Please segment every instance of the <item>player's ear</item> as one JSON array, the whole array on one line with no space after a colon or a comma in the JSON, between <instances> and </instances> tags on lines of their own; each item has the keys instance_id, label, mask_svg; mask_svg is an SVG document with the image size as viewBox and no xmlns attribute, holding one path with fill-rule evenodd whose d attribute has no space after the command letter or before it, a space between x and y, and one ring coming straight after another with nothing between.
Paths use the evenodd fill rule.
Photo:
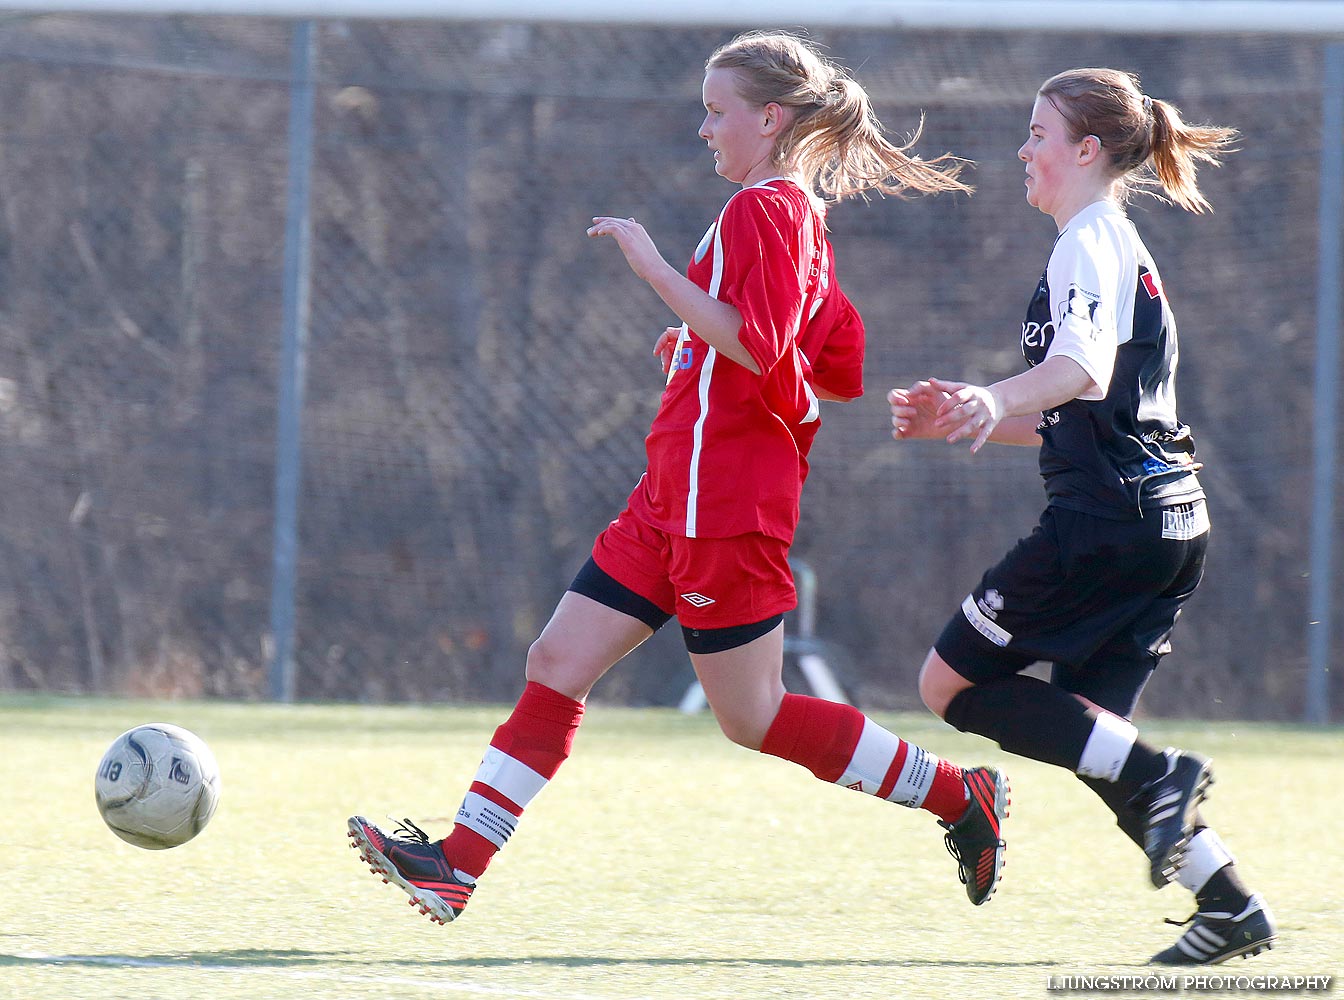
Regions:
<instances>
[{"instance_id":1,"label":"player's ear","mask_svg":"<svg viewBox=\"0 0 1344 1000\"><path fill-rule=\"evenodd\" d=\"M1094 135L1086 135L1081 141L1079 149L1079 165L1088 165L1100 155L1102 144L1100 138Z\"/></svg>"},{"instance_id":2,"label":"player's ear","mask_svg":"<svg viewBox=\"0 0 1344 1000\"><path fill-rule=\"evenodd\" d=\"M762 110L763 118L762 132L766 135L776 134L781 130L784 119L784 110L782 106L774 101L766 104Z\"/></svg>"}]
</instances>

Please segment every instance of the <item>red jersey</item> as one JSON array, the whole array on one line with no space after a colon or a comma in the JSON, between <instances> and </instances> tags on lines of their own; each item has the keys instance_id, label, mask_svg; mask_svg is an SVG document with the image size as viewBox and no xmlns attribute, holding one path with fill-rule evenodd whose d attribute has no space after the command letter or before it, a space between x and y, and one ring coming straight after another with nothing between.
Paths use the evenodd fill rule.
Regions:
<instances>
[{"instance_id":1,"label":"red jersey","mask_svg":"<svg viewBox=\"0 0 1344 1000\"><path fill-rule=\"evenodd\" d=\"M697 248L686 273L688 278L715 298L735 305L744 319L737 337L763 374L756 374L720 354L683 325L658 411L645 442L649 467L629 500L632 512L658 529L688 537L718 538L756 532L791 542L798 519L800 490L807 473L806 456L820 423L818 402L809 381L850 399L862 395L863 326L835 279L823 220L806 193L790 180L774 179L741 190L730 199Z\"/></svg>"}]
</instances>

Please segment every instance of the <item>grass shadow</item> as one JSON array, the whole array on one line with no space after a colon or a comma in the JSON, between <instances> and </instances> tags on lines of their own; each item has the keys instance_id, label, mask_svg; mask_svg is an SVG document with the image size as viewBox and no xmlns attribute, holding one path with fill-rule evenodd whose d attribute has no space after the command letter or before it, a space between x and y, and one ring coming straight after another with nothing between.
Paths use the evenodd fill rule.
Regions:
<instances>
[{"instance_id":1,"label":"grass shadow","mask_svg":"<svg viewBox=\"0 0 1344 1000\"><path fill-rule=\"evenodd\" d=\"M1006 961L900 958L862 959L852 958L720 957L692 956L532 955L419 960L408 964L404 958L388 959L388 963L404 971L408 967L452 969L496 969L525 966L566 968L711 967L738 968L811 969L862 968L881 969L954 968L974 969L1049 968L1057 964L1050 961L1014 960ZM381 963L370 961L367 955L341 951L242 949L234 950L135 955L123 954L0 954L0 967L49 965L118 968L244 969L358 966L365 969Z\"/></svg>"}]
</instances>

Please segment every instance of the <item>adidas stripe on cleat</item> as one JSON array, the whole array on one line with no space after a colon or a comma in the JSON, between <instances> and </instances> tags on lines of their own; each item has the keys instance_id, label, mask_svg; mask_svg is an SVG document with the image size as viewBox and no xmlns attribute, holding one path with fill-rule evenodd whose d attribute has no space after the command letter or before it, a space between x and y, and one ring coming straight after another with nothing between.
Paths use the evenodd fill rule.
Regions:
<instances>
[{"instance_id":1,"label":"adidas stripe on cleat","mask_svg":"<svg viewBox=\"0 0 1344 1000\"><path fill-rule=\"evenodd\" d=\"M972 904L981 905L992 896L1002 875L1006 845L1001 835L1001 823L1008 815L1010 787L1004 775L995 768L977 767L964 770L963 778L970 799L966 811L956 823L938 822L946 829L945 842L948 851L958 862L958 875Z\"/></svg>"},{"instance_id":2,"label":"adidas stripe on cleat","mask_svg":"<svg viewBox=\"0 0 1344 1000\"><path fill-rule=\"evenodd\" d=\"M1237 956L1248 958L1272 947L1276 940L1276 927L1272 915L1258 895L1251 895L1241 913L1215 912L1197 912L1184 922L1166 921L1180 926L1191 925L1173 945L1152 957L1152 964L1173 965L1214 965Z\"/></svg>"},{"instance_id":3,"label":"adidas stripe on cleat","mask_svg":"<svg viewBox=\"0 0 1344 1000\"><path fill-rule=\"evenodd\" d=\"M371 871L386 883L394 884L410 896L410 904L436 923L445 924L461 915L476 885L458 878L442 851L442 841L430 842L426 833L408 819L402 821L390 835L361 816L348 819L348 836Z\"/></svg>"},{"instance_id":4,"label":"adidas stripe on cleat","mask_svg":"<svg viewBox=\"0 0 1344 1000\"><path fill-rule=\"evenodd\" d=\"M1144 849L1150 865L1150 879L1154 887L1161 888L1174 879L1193 831L1196 812L1213 780L1210 760L1200 754L1169 748L1165 752L1168 767L1165 775L1145 786L1134 799L1135 803L1141 806L1144 817Z\"/></svg>"}]
</instances>

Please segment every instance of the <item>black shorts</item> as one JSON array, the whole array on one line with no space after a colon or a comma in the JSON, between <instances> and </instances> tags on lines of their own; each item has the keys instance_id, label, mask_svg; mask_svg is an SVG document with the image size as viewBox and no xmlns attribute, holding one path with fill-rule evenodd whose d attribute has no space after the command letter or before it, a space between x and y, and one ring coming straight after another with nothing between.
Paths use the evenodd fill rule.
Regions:
<instances>
[{"instance_id":1,"label":"black shorts","mask_svg":"<svg viewBox=\"0 0 1344 1000\"><path fill-rule=\"evenodd\" d=\"M1046 508L1037 527L984 576L940 634L934 649L957 673L978 684L1021 671L1039 660L1053 663L1052 682L1125 717L1131 716L1143 687L1162 656L1170 651L1169 638L1183 606L1201 580L1210 527L1204 500L1188 503L1146 511L1140 520L1116 521L1054 506Z\"/></svg>"}]
</instances>

